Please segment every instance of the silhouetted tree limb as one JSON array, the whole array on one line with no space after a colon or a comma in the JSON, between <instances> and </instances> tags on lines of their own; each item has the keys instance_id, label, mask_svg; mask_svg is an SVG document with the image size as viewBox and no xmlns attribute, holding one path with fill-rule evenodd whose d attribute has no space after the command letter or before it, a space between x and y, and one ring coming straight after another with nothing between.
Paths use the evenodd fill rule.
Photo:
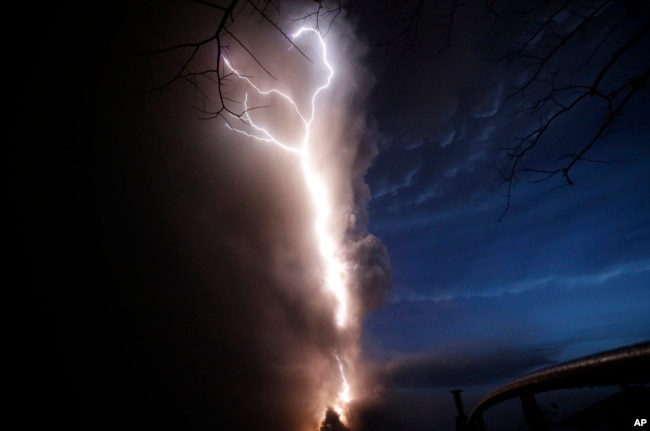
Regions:
<instances>
[{"instance_id":1,"label":"silhouetted tree limb","mask_svg":"<svg viewBox=\"0 0 650 431\"><path fill-rule=\"evenodd\" d=\"M318 5L317 9L298 18L294 19L294 21L308 20L312 19L315 23L315 27L321 34L326 35L329 31L334 21L340 16L342 12L350 7L350 2L345 2L341 0L327 2L327 1L314 0ZM324 22L327 26L327 30L323 31L320 24Z\"/></svg>"},{"instance_id":2,"label":"silhouetted tree limb","mask_svg":"<svg viewBox=\"0 0 650 431\"><path fill-rule=\"evenodd\" d=\"M507 160L499 171L507 187L505 208L499 219L508 212L514 187L521 173L535 174L532 182L548 180L559 174L566 185L574 185L572 171L579 163L592 161L587 156L599 141L609 134L622 117L632 101L646 93L650 61L646 50L650 48L650 3L644 0L598 0L588 1L566 0L527 2L507 0L484 0L482 6L493 21L492 28L498 29L505 25L509 31L523 32L523 39L504 55L500 55L497 65L518 65L521 81L514 87L510 88L502 101L502 107L513 107L516 114L539 115L539 125L518 138L515 145L502 147ZM402 14L395 24L402 26L385 43L394 44L403 39L406 50L415 45L422 22L443 31L439 47L433 50L434 58L453 46L455 20L460 7L478 6L476 1L449 0L446 4L447 13L440 13L441 3L435 3L436 13L426 9L421 0L409 3L395 3L395 8L410 8L410 13ZM585 143L576 143L577 149L566 153L549 166L529 166L533 159L531 155L534 149L552 144L546 137L559 121L568 115L594 103L599 104L603 120L591 131L585 129Z\"/></svg>"},{"instance_id":3,"label":"silhouetted tree limb","mask_svg":"<svg viewBox=\"0 0 650 431\"><path fill-rule=\"evenodd\" d=\"M572 1L563 1L517 50L507 56L506 61L522 61L529 77L506 97L505 101L518 97L524 98L529 105L519 113L541 113L542 117L539 126L519 139L518 145L504 148L509 159L502 171L502 176L507 186L506 205L499 219L503 218L509 209L513 186L517 183L518 174L524 172L539 175L535 182L546 180L560 174L567 185L575 185L571 173L578 163L592 161L586 157L598 141L604 138L622 116L630 102L645 90L650 72L650 62L636 56L635 67L628 66L625 61L636 48L647 42L650 34L650 16L635 14L632 9L635 2L617 2L606 0L579 12ZM586 142L578 147L577 151L562 156L559 162L550 167L536 167L524 166L531 151L544 142L544 138L560 119L594 100L599 101L604 117L594 132L585 131ZM564 51L568 51L579 36L583 40L590 37L595 37L594 49L583 63L576 66L588 69L576 80L571 69L576 64L563 64L560 58ZM554 20L561 12L578 20L573 29L564 35L554 28ZM594 21L603 13L610 13L609 28L603 33L597 34L602 23ZM537 93L537 100L526 99L526 92ZM603 51L605 47L613 48L609 57ZM541 50L534 45L541 45L545 39L549 39ZM637 27L635 31L629 32L630 28ZM619 9L611 12L608 8ZM546 33L550 36L542 37Z\"/></svg>"},{"instance_id":4,"label":"silhouetted tree limb","mask_svg":"<svg viewBox=\"0 0 650 431\"><path fill-rule=\"evenodd\" d=\"M402 50L404 54L415 47L421 35L422 28L427 29L434 27L443 29L445 33L444 42L440 48L434 53L433 58L438 56L453 46L453 39L452 34L457 11L460 5L458 0L450 0L451 4L447 12L439 13L435 5L429 4L423 0L396 2L380 12L388 16L387 26L396 30L387 32L390 36L385 40L379 42L378 46L388 47L402 41Z\"/></svg>"},{"instance_id":5,"label":"silhouetted tree limb","mask_svg":"<svg viewBox=\"0 0 650 431\"><path fill-rule=\"evenodd\" d=\"M241 101L226 97L224 88L232 74L224 66L224 59L228 54L228 50L233 44L238 46L270 77L275 80L275 76L258 58L255 53L255 47L248 46L237 34L237 23L242 19L258 18L260 23L267 23L308 61L312 60L292 40L278 24L272 15L280 11L280 0L232 0L228 1L192 0L185 0L186 3L191 3L217 14L219 18L207 37L194 41L187 41L157 48L135 49L136 53L147 61L151 83L143 92L163 92L182 82L188 83L202 99L202 106L196 108L205 119L234 116L241 119L246 113L241 106ZM347 8L347 2L338 0L334 2L320 1L311 3L314 10L295 20L311 20L317 27L328 22L328 27ZM201 50L215 49L210 65L201 64L197 59ZM154 71L153 61L163 65L163 69L172 69L173 73ZM148 8L155 7L155 3L144 2L145 14L149 20Z\"/></svg>"}]
</instances>

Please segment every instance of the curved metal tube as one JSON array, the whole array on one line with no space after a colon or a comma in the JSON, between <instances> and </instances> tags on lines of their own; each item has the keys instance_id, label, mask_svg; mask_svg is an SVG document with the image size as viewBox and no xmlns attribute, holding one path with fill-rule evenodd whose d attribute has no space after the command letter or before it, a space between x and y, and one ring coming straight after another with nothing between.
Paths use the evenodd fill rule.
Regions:
<instances>
[{"instance_id":1,"label":"curved metal tube","mask_svg":"<svg viewBox=\"0 0 650 431\"><path fill-rule=\"evenodd\" d=\"M556 365L520 378L500 387L483 397L468 417L467 423L468 427L487 409L506 400L524 395L556 390L574 388L646 383L650 383L650 341L588 356Z\"/></svg>"}]
</instances>

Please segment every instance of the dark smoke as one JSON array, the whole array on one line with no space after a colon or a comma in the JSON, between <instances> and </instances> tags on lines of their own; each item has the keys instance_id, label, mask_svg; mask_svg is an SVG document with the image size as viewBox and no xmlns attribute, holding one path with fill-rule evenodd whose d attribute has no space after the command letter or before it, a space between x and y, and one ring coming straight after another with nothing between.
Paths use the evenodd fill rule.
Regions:
<instances>
[{"instance_id":1,"label":"dark smoke","mask_svg":"<svg viewBox=\"0 0 650 431\"><path fill-rule=\"evenodd\" d=\"M156 71L156 63L144 64L130 52L122 35L152 31L169 41L187 28L193 34L209 31L213 16L166 13L163 21L156 21L157 4L142 10L118 3L96 6L86 13L71 4L42 10L32 33L19 39L34 42L32 51L20 53L27 88L20 94L17 127L20 131L21 201L22 254L27 258L23 274L29 284L27 377L31 414L24 417L28 426L61 423L72 429L156 429L305 430L319 423L323 413L312 401L336 390L328 379L333 368L332 353L340 346L328 306L320 298L311 231L300 172L288 155L227 135L218 121L200 121L190 107L199 103L193 88L180 85L159 93L144 95L129 92ZM356 148L366 126L361 120L345 138L345 151L338 151L346 175L338 177L346 197L345 229L350 231L351 254L359 257L356 272L364 301L377 306L390 271L386 252L378 240L365 232L367 189L361 180L374 152L371 142ZM343 430L329 413L322 426ZM353 230L348 224L353 211L358 217ZM341 124L342 135L350 124ZM257 22L249 30L257 33Z\"/></svg>"},{"instance_id":2,"label":"dark smoke","mask_svg":"<svg viewBox=\"0 0 650 431\"><path fill-rule=\"evenodd\" d=\"M350 429L344 425L341 421L339 414L335 411L330 408L326 410L325 418L320 426L320 431L350 431Z\"/></svg>"}]
</instances>

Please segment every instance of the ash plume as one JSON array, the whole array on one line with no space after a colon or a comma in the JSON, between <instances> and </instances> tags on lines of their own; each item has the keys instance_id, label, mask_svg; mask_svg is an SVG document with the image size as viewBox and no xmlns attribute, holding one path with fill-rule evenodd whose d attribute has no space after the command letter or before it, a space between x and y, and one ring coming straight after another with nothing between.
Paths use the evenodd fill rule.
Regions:
<instances>
[{"instance_id":1,"label":"ash plume","mask_svg":"<svg viewBox=\"0 0 650 431\"><path fill-rule=\"evenodd\" d=\"M311 126L309 157L313 162L314 174L326 179L331 207L327 228L340 248L349 279L346 293L349 297L351 318L344 328L337 327L331 317L333 298L322 290L322 279L312 272L308 281L297 275L296 281L304 286L282 284L293 295L305 295L313 301L306 300L296 309L285 309L290 318L296 311L310 315L323 311L322 303L329 304L330 315L329 324L306 327L302 322L300 327L312 345L302 347L314 355L307 358L287 355L283 360L288 368L296 359L301 365L308 364L309 377L318 376L318 381L305 380L304 398L313 404L306 410L320 420L327 406L342 396L341 386L350 383L353 398L364 398L366 387L359 346L360 324L363 314L380 305L391 280L389 257L380 240L366 231L367 205L370 194L363 177L377 151L373 136L363 113L363 104L368 91L369 73L361 65L364 53L361 44L356 42L350 26L344 21L335 21L327 36L327 55L335 70L331 84L322 94L314 108L318 111ZM303 44L286 48L288 42L282 38L272 39L254 27L245 27L238 32L238 39L242 44L256 48L254 60L249 53L234 49L225 54L238 79L227 91L228 96L246 94L243 109L261 108L242 122L251 130L237 129L235 116L230 131L238 132L240 136L225 135L223 139L236 140L243 146L263 147L267 158L272 151L283 153L274 143L278 139L291 148L302 125L286 100L273 94L267 97L269 89L276 89L296 101L299 110L306 109L314 88L322 85L323 73L318 44ZM283 228L300 236L283 244L273 241L271 256L282 256L295 260L299 249L304 263L294 266L294 271L321 266L313 250L318 244L308 229L314 217L309 189L295 177L299 163L288 154L281 154L283 166L278 174L291 173L292 180L283 185L281 177L273 187L291 191L294 200L283 201L282 210L291 213L304 212L293 226ZM273 136L273 142L251 138L263 127L262 138ZM271 266L279 277L287 271L281 264ZM277 326L272 321L267 327Z\"/></svg>"},{"instance_id":2,"label":"ash plume","mask_svg":"<svg viewBox=\"0 0 650 431\"><path fill-rule=\"evenodd\" d=\"M199 88L184 81L145 96L127 90L143 87L158 73L166 77L178 62L166 63L162 55L145 60L124 51L122 44L159 41L165 46L209 36L218 17L195 4L159 4L141 9L106 5L100 26L90 16L55 35L45 57L51 65L66 60L54 73L63 87L55 90L56 98L71 105L64 113L52 113L50 133L68 138L61 167L65 237L48 244L67 244L64 249L44 245L64 289L47 295L56 334L54 355L61 358L52 372L63 376L55 382L69 391L57 397L59 404L77 406L69 421L82 429L147 428L170 429L209 429L226 424L229 430L312 430L333 420L323 407L339 389L340 377L335 354L344 357L340 364L355 377L356 397L364 397L358 323L342 334L333 322L331 300L324 296L312 231L312 215L299 169L291 155L233 134L219 119L198 120L205 99ZM334 91L326 94L327 119L317 125L319 135L328 137L317 145L318 164L332 185L335 203L332 226L339 234L350 269L355 319L379 304L391 281L387 250L366 228L369 190L362 178L376 152L375 138L362 109L372 81L362 65L364 50L348 22L339 16L326 37L337 69ZM294 53L274 27L241 10L237 16L236 35L276 78L290 82L292 94L304 103L304 86L317 78L312 63ZM251 57L230 40L228 57L244 68ZM282 15L273 15L284 29L293 25L289 18L302 14L283 1ZM241 101L232 78L225 82L225 94ZM196 59L199 64L210 61L216 50L205 49ZM262 71L249 70L263 84L274 80ZM83 33L83 56L74 48ZM276 122L291 121L263 111Z\"/></svg>"}]
</instances>

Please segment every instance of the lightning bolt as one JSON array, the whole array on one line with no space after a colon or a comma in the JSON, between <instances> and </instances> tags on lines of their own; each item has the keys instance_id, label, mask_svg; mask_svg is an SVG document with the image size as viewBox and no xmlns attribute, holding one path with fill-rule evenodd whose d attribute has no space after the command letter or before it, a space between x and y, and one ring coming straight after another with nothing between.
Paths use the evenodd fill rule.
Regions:
<instances>
[{"instance_id":1,"label":"lightning bolt","mask_svg":"<svg viewBox=\"0 0 650 431\"><path fill-rule=\"evenodd\" d=\"M349 277L340 245L341 241L328 230L332 217L332 195L326 179L315 167L312 155L313 146L312 127L317 111L317 99L322 92L330 87L334 74L334 70L328 59L327 46L321 34L314 28L302 27L290 37L295 40L307 32L316 36L321 48L321 59L326 71L323 82L312 91L308 115L304 113L293 98L276 88L266 89L259 88L249 77L242 75L224 56L223 61L229 71L247 84L250 89L259 95L267 96L274 95L284 100L295 112L302 123L303 131L298 142L288 143L276 138L268 128L259 124L252 118L249 103L248 93L244 94L244 112L238 116L230 113L232 117L246 125L246 130L235 127L226 122L226 128L255 140L274 145L283 150L296 155L300 158L303 176L316 216L313 228L324 270L323 284L336 300L334 319L339 330L343 331L350 326L349 295L348 291ZM334 353L341 377L341 387L337 397L332 406L343 417L345 407L352 399L350 386L341 360L338 354Z\"/></svg>"},{"instance_id":2,"label":"lightning bolt","mask_svg":"<svg viewBox=\"0 0 650 431\"><path fill-rule=\"evenodd\" d=\"M342 377L342 385L341 390L339 394L339 399L345 404L349 403L351 400L350 387L346 378L342 362L337 353L334 354L339 366L339 370Z\"/></svg>"}]
</instances>

